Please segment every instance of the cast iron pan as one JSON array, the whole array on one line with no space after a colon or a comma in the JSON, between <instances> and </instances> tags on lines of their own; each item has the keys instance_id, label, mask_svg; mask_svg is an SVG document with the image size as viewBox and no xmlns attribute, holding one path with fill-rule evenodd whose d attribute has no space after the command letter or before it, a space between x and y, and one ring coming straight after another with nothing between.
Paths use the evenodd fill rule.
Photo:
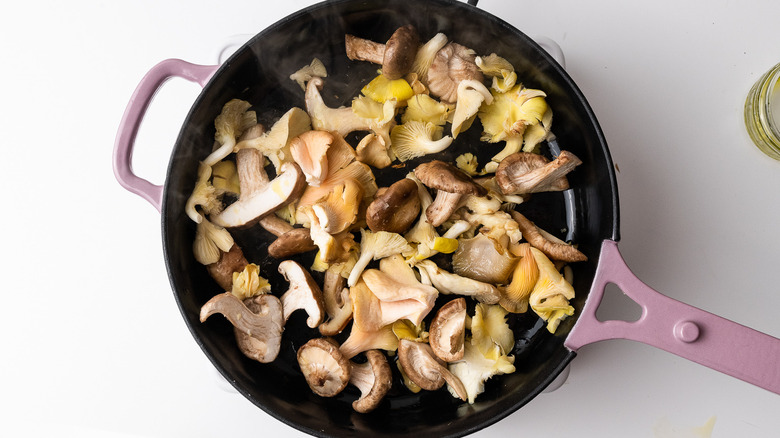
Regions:
<instances>
[{"instance_id":1,"label":"cast iron pan","mask_svg":"<svg viewBox=\"0 0 780 438\"><path fill-rule=\"evenodd\" d=\"M526 35L498 18L465 3L444 1L346 1L324 2L295 13L257 34L221 66L197 66L178 60L166 60L154 67L140 84L127 109L115 143L115 175L125 188L144 197L161 210L164 251L171 284L183 317L198 344L220 372L242 395L276 418L304 432L319 436L358 436L364 434L398 436L420 433L430 436L462 436L488 426L521 407L548 386L576 355L575 350L586 343L617 337L642 341L679 354L776 392L780 392L780 373L773 364L780 362L780 341L662 296L637 280L623 263L615 243L619 238L617 189L610 154L595 117L584 96L559 64ZM413 394L405 389L397 376L392 390L380 407L370 414L356 414L350 406L359 393L351 386L335 398L322 398L312 393L299 371L294 355L299 346L320 333L306 327L303 312L294 313L284 333L280 356L272 364L261 364L244 357L237 348L231 325L221 317L199 323L199 308L220 290L192 254L195 225L184 213L184 205L194 186L198 164L213 148L214 120L227 100L238 98L251 102L260 122L269 126L293 105L304 108L303 91L288 76L317 57L325 63L328 73L322 93L329 107L346 106L378 68L371 64L347 60L343 35L349 33L383 43L396 28L409 23L416 25L424 41L439 32L483 55L496 53L512 62L523 85L544 90L554 114L553 130L555 139L544 146L543 153L552 156L562 149L571 151L584 161L570 176L570 191L535 195L517 208L543 228L579 244L589 261L574 264L575 315L563 321L554 336L545 329L545 324L531 312L508 318L515 333L515 373L492 378L473 406L459 401L443 390ZM142 116L155 91L165 79L175 76L198 82L204 87L185 120L173 150L164 187L155 186L134 175L129 167L133 142ZM233 233L250 262L258 263L278 296L288 288L276 269L278 262L265 254L272 236L259 228ZM607 282L616 283L643 307L643 315L638 322L598 321L594 316ZM479 129L472 128L437 158L450 161L463 152L473 152L485 164L502 146L479 142ZM400 179L428 156L377 177L380 187ZM295 259L310 267L312 255ZM725 346L733 352L725 359L719 356Z\"/></svg>"}]
</instances>

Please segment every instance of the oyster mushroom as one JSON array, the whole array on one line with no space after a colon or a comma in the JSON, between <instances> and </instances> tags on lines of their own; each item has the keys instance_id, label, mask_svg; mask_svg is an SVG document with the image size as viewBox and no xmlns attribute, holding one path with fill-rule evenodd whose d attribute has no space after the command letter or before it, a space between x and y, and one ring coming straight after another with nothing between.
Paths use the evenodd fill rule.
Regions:
<instances>
[{"instance_id":1,"label":"oyster mushroom","mask_svg":"<svg viewBox=\"0 0 780 438\"><path fill-rule=\"evenodd\" d=\"M404 233L409 229L419 215L420 211L420 201L418 196L417 185L412 179L404 178L392 184L374 199L368 207L366 213L366 221L369 228L373 231L386 231L396 233Z\"/></svg>"},{"instance_id":2,"label":"oyster mushroom","mask_svg":"<svg viewBox=\"0 0 780 438\"><path fill-rule=\"evenodd\" d=\"M508 250L494 240L482 233L478 233L475 237L468 239L462 239L457 250L453 253L452 260L453 270L455 274L490 284L504 284L512 273L517 262L517 258L511 255Z\"/></svg>"},{"instance_id":3,"label":"oyster mushroom","mask_svg":"<svg viewBox=\"0 0 780 438\"><path fill-rule=\"evenodd\" d=\"M264 363L273 362L279 353L284 321L282 313L282 305L279 299L269 294L258 295L243 302L230 292L225 292L214 297L202 306L200 313L200 321L204 322L213 314L220 313L232 323L238 334L237 338L241 349L247 356Z\"/></svg>"},{"instance_id":4,"label":"oyster mushroom","mask_svg":"<svg viewBox=\"0 0 780 438\"><path fill-rule=\"evenodd\" d=\"M307 320L307 325L311 328L315 328L324 320L324 312L321 289L308 272L301 265L294 261L290 260L285 260L279 264L278 270L290 284L288 289L281 297L283 309L284 322L288 320L290 316L295 310L304 309L309 316Z\"/></svg>"},{"instance_id":5,"label":"oyster mushroom","mask_svg":"<svg viewBox=\"0 0 780 438\"><path fill-rule=\"evenodd\" d=\"M423 260L416 263L416 267L430 279L432 285L443 294L453 294L473 297L477 301L488 304L494 304L498 302L501 296L500 291L492 284L476 280L448 272L442 269L432 261L428 260Z\"/></svg>"},{"instance_id":6,"label":"oyster mushroom","mask_svg":"<svg viewBox=\"0 0 780 438\"><path fill-rule=\"evenodd\" d=\"M430 345L426 343L412 341L407 339L400 339L398 346L398 358L405 373L416 385L423 389L432 391L441 388L446 381L453 389L459 398L466 401L468 397L466 390L459 378L452 374L436 357Z\"/></svg>"},{"instance_id":7,"label":"oyster mushroom","mask_svg":"<svg viewBox=\"0 0 780 438\"><path fill-rule=\"evenodd\" d=\"M354 410L361 413L368 413L376 408L392 386L392 373L386 357L380 350L369 350L365 352L366 362L361 364L351 362L350 378L349 383L355 386L361 391L361 397L354 401L352 405Z\"/></svg>"},{"instance_id":8,"label":"oyster mushroom","mask_svg":"<svg viewBox=\"0 0 780 438\"><path fill-rule=\"evenodd\" d=\"M428 86L431 93L447 103L453 103L457 101L459 83L464 80L472 80L483 83L483 75L475 61L475 51L456 43L450 42L439 51L428 69L427 76Z\"/></svg>"},{"instance_id":9,"label":"oyster mushroom","mask_svg":"<svg viewBox=\"0 0 780 438\"><path fill-rule=\"evenodd\" d=\"M414 171L415 176L426 186L437 190L436 196L433 202L426 208L427 221L434 226L438 226L445 222L457 208L462 196L468 194L480 196L484 196L488 193L485 188L473 181L471 177L453 165L439 160L434 160L417 166Z\"/></svg>"},{"instance_id":10,"label":"oyster mushroom","mask_svg":"<svg viewBox=\"0 0 780 438\"><path fill-rule=\"evenodd\" d=\"M338 342L330 338L315 338L310 340L298 349L297 358L300 368L308 384L315 394L324 397L332 397L340 393L348 384L350 377L350 362L339 350Z\"/></svg>"},{"instance_id":11,"label":"oyster mushroom","mask_svg":"<svg viewBox=\"0 0 780 438\"><path fill-rule=\"evenodd\" d=\"M309 185L316 186L320 185L328 173L328 169L327 152L334 139L333 135L324 131L312 130L301 134L291 140L290 145L290 150L293 160L299 165L306 176L306 180Z\"/></svg>"},{"instance_id":12,"label":"oyster mushroom","mask_svg":"<svg viewBox=\"0 0 780 438\"><path fill-rule=\"evenodd\" d=\"M224 209L221 213L211 216L211 220L214 224L227 228L248 227L255 224L264 217L271 214L277 209L286 205L301 195L306 186L304 174L296 163L284 163L281 167L281 173L269 182L263 168L264 158L261 152L254 149L243 149L236 155L237 169L241 186L241 193L238 200Z\"/></svg>"},{"instance_id":13,"label":"oyster mushroom","mask_svg":"<svg viewBox=\"0 0 780 438\"><path fill-rule=\"evenodd\" d=\"M411 25L406 25L397 29L391 36L385 44L378 43L347 34L345 38L345 45L348 58L352 60L368 61L373 63L382 65L382 74L392 80L401 78L411 71L420 43L420 39L416 28Z\"/></svg>"},{"instance_id":14,"label":"oyster mushroom","mask_svg":"<svg viewBox=\"0 0 780 438\"><path fill-rule=\"evenodd\" d=\"M464 298L459 298L450 301L439 309L431 323L429 331L429 343L436 356L446 362L454 362L462 359L464 354L465 336L465 327L467 314L466 309L466 303Z\"/></svg>"},{"instance_id":15,"label":"oyster mushroom","mask_svg":"<svg viewBox=\"0 0 780 438\"><path fill-rule=\"evenodd\" d=\"M568 181L565 176L577 166L582 163L580 159L570 152L563 151L552 161L538 154L523 152L512 154L502 160L495 172L495 180L504 195L535 193L549 191L561 191L569 188Z\"/></svg>"},{"instance_id":16,"label":"oyster mushroom","mask_svg":"<svg viewBox=\"0 0 780 438\"><path fill-rule=\"evenodd\" d=\"M353 323L349 336L340 346L340 350L346 358L351 358L362 352L375 349L379 349L389 351L395 351L398 346L398 339L392 329L392 325L388 325L383 327L378 330L370 331L361 329L358 325Z\"/></svg>"},{"instance_id":17,"label":"oyster mushroom","mask_svg":"<svg viewBox=\"0 0 780 438\"><path fill-rule=\"evenodd\" d=\"M305 99L306 109L311 119L312 126L315 130L336 132L343 137L354 131L370 131L375 120L358 116L350 107L331 108L326 105L320 93L320 90L324 83L323 78L315 77L308 82L305 94Z\"/></svg>"},{"instance_id":18,"label":"oyster mushroom","mask_svg":"<svg viewBox=\"0 0 780 438\"><path fill-rule=\"evenodd\" d=\"M516 222L523 236L531 245L540 250L551 259L569 262L583 261L587 260L587 256L571 245L564 242L547 238L535 224L520 213L516 211L511 211L511 215Z\"/></svg>"}]
</instances>

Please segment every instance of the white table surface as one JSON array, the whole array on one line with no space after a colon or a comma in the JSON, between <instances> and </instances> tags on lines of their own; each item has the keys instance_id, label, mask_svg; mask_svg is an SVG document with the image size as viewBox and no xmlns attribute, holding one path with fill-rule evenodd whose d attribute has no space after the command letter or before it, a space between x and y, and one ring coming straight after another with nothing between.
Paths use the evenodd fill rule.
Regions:
<instances>
[{"instance_id":1,"label":"white table surface","mask_svg":"<svg viewBox=\"0 0 780 438\"><path fill-rule=\"evenodd\" d=\"M4 61L0 76L3 202L3 313L0 319L0 436L110 437L304 436L268 416L242 397L225 389L184 325L169 286L161 246L160 215L145 201L121 189L112 175L111 156L116 129L130 95L143 74L158 61L175 57L202 64L214 63L219 47L234 34L253 34L311 2L208 1L16 2L0 15L0 44ZM742 122L743 101L754 80L780 60L780 3L772 1L544 1L481 0L478 5L529 34L546 36L558 42L566 55L567 69L594 108L619 171L622 240L620 247L629 265L643 281L666 295L779 337L780 163L761 154L749 141ZM776 436L780 433L780 396L653 348L628 341L610 341L584 347L572 365L570 377L559 390L541 395L506 419L472 436L683 437L710 436L699 428L714 422L711 437ZM184 81L169 81L152 105L139 135L134 163L137 173L159 183L164 179L170 148L199 87ZM605 303L605 311L620 314L632 306L618 299Z\"/></svg>"}]
</instances>

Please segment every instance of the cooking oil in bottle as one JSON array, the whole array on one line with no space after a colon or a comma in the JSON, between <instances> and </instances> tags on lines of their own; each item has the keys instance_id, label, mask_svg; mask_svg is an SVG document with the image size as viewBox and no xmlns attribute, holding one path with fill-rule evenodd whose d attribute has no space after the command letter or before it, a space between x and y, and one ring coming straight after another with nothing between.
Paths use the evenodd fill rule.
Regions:
<instances>
[{"instance_id":1,"label":"cooking oil in bottle","mask_svg":"<svg viewBox=\"0 0 780 438\"><path fill-rule=\"evenodd\" d=\"M780 63L762 76L751 89L746 100L744 117L747 130L751 138L758 148L772 158L780 160Z\"/></svg>"}]
</instances>

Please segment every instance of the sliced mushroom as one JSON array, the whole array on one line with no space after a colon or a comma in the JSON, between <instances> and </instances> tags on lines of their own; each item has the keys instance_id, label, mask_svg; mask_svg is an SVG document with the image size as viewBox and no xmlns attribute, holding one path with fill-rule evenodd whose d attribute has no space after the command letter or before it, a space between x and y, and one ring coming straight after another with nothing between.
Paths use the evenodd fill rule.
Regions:
<instances>
[{"instance_id":1,"label":"sliced mushroom","mask_svg":"<svg viewBox=\"0 0 780 438\"><path fill-rule=\"evenodd\" d=\"M284 322L288 320L290 316L295 310L304 309L309 316L307 320L307 325L311 328L315 328L324 320L324 312L321 289L309 273L301 265L294 261L290 260L285 260L279 264L278 270L290 284L289 288L281 297L283 309Z\"/></svg>"},{"instance_id":2,"label":"sliced mushroom","mask_svg":"<svg viewBox=\"0 0 780 438\"><path fill-rule=\"evenodd\" d=\"M437 359L430 345L426 343L412 341L407 339L400 339L398 346L398 358L405 372L410 379L421 388L427 390L436 390L442 387L446 381L455 391L459 398L465 401L467 400L467 392L462 382L448 370L446 366Z\"/></svg>"},{"instance_id":3,"label":"sliced mushroom","mask_svg":"<svg viewBox=\"0 0 780 438\"><path fill-rule=\"evenodd\" d=\"M392 373L385 354L378 350L370 350L365 352L367 361L361 364L351 363L350 379L349 382L361 391L361 397L355 400L352 405L354 410L361 413L366 413L372 411L376 408L392 386Z\"/></svg>"},{"instance_id":4,"label":"sliced mushroom","mask_svg":"<svg viewBox=\"0 0 780 438\"><path fill-rule=\"evenodd\" d=\"M420 39L416 28L410 24L397 29L385 44L378 43L347 34L345 38L345 45L348 59L366 61L382 65L382 74L392 80L401 78L411 71L420 43Z\"/></svg>"},{"instance_id":5,"label":"sliced mushroom","mask_svg":"<svg viewBox=\"0 0 780 438\"><path fill-rule=\"evenodd\" d=\"M331 265L325 272L323 284L323 295L324 307L328 317L327 321L319 325L319 330L322 335L327 336L333 336L342 332L352 318L352 303L349 296L349 289L345 287L347 281L341 274L342 267L337 265Z\"/></svg>"},{"instance_id":6,"label":"sliced mushroom","mask_svg":"<svg viewBox=\"0 0 780 438\"><path fill-rule=\"evenodd\" d=\"M462 80L473 80L481 83L484 78L475 61L476 56L474 51L464 46L450 42L439 51L428 69L427 77L429 90L435 96L439 96L443 102L452 103L457 102L458 86Z\"/></svg>"},{"instance_id":7,"label":"sliced mushroom","mask_svg":"<svg viewBox=\"0 0 780 438\"><path fill-rule=\"evenodd\" d=\"M524 238L534 247L540 250L551 259L569 262L587 261L587 256L571 245L561 241L554 241L544 236L540 229L531 221L517 211L511 211L511 215L516 222Z\"/></svg>"},{"instance_id":8,"label":"sliced mushroom","mask_svg":"<svg viewBox=\"0 0 780 438\"><path fill-rule=\"evenodd\" d=\"M552 162L540 155L526 152L521 152L510 155L502 160L497 169L495 179L503 194L507 195L514 194L522 194L565 190L570 187L565 176L577 166L582 163L580 159L570 152L562 151Z\"/></svg>"},{"instance_id":9,"label":"sliced mushroom","mask_svg":"<svg viewBox=\"0 0 780 438\"><path fill-rule=\"evenodd\" d=\"M372 201L366 212L366 221L369 228L373 231L385 231L397 233L405 233L412 225L420 213L420 201L418 196L417 185L412 179L404 178L394 183Z\"/></svg>"},{"instance_id":10,"label":"sliced mushroom","mask_svg":"<svg viewBox=\"0 0 780 438\"><path fill-rule=\"evenodd\" d=\"M464 298L459 298L451 301L441 307L432 321L429 331L429 342L432 349L436 356L446 362L454 362L462 359L464 354L465 332L465 326L467 314L466 309L466 303Z\"/></svg>"},{"instance_id":11,"label":"sliced mushroom","mask_svg":"<svg viewBox=\"0 0 780 438\"><path fill-rule=\"evenodd\" d=\"M474 182L470 176L453 165L439 160L434 160L420 165L414 170L415 176L426 186L437 190L436 197L426 210L427 220L434 226L439 226L448 219L458 206L462 196L468 194L479 196L484 196L488 193L485 188Z\"/></svg>"},{"instance_id":12,"label":"sliced mushroom","mask_svg":"<svg viewBox=\"0 0 780 438\"><path fill-rule=\"evenodd\" d=\"M200 316L200 321L205 322L212 314L219 313L225 316L235 327L241 351L249 357L264 363L273 362L279 353L284 321L282 313L282 305L279 299L269 294L258 295L243 302L229 291L214 297L201 307Z\"/></svg>"},{"instance_id":13,"label":"sliced mushroom","mask_svg":"<svg viewBox=\"0 0 780 438\"><path fill-rule=\"evenodd\" d=\"M228 252L222 252L217 262L206 266L208 271L211 276L223 290L230 290L232 287L234 272L241 272L246 266L248 262L239 246L235 243Z\"/></svg>"},{"instance_id":14,"label":"sliced mushroom","mask_svg":"<svg viewBox=\"0 0 780 438\"><path fill-rule=\"evenodd\" d=\"M291 202L301 195L306 186L305 177L298 165L294 163L284 163L281 167L281 173L273 180L269 182L263 168L264 158L259 151L252 149L245 149L236 158L241 192L239 200L228 206L220 213L211 217L212 223L226 228L247 227L256 224L259 220Z\"/></svg>"},{"instance_id":15,"label":"sliced mushroom","mask_svg":"<svg viewBox=\"0 0 780 438\"><path fill-rule=\"evenodd\" d=\"M348 385L351 366L349 360L340 353L338 343L330 338L316 338L310 340L298 349L297 358L300 368L308 384L315 394L325 397L332 397L340 393Z\"/></svg>"}]
</instances>

